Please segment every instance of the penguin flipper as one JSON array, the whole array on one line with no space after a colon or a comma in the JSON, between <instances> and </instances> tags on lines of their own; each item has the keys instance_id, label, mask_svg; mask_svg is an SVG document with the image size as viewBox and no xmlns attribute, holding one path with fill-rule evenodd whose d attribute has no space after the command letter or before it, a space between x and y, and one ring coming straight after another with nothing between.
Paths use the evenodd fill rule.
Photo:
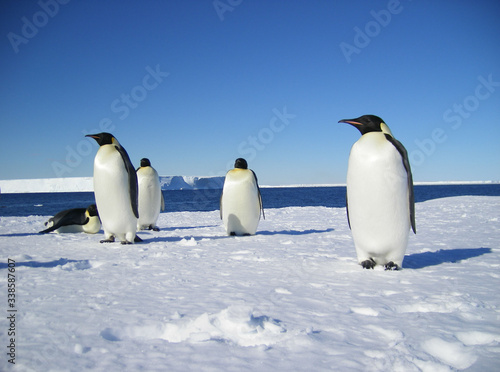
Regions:
<instances>
[{"instance_id":1,"label":"penguin flipper","mask_svg":"<svg viewBox=\"0 0 500 372\"><path fill-rule=\"evenodd\" d=\"M259 199L260 209L262 213L263 218L265 221L265 214L264 212L262 200L260 188L258 184L258 180L256 175L254 171L252 170L251 170L254 176L255 181L257 186L258 194Z\"/></svg>"},{"instance_id":2,"label":"penguin flipper","mask_svg":"<svg viewBox=\"0 0 500 372\"><path fill-rule=\"evenodd\" d=\"M160 207L161 211L164 211L165 209L165 205L163 193L162 193L160 189L161 197Z\"/></svg>"},{"instance_id":3,"label":"penguin flipper","mask_svg":"<svg viewBox=\"0 0 500 372\"><path fill-rule=\"evenodd\" d=\"M222 221L223 217L223 207L222 203L223 197L223 191L225 182L225 178L224 180L223 187L221 193L220 200L219 198L220 212L220 218Z\"/></svg>"},{"instance_id":4,"label":"penguin flipper","mask_svg":"<svg viewBox=\"0 0 500 372\"><path fill-rule=\"evenodd\" d=\"M219 202L220 206L220 218L223 219L223 209L222 204L223 192L222 190Z\"/></svg>"},{"instance_id":5,"label":"penguin flipper","mask_svg":"<svg viewBox=\"0 0 500 372\"><path fill-rule=\"evenodd\" d=\"M120 154L123 160L126 169L128 174L129 188L130 198L132 210L137 219L139 218L138 207L138 184L136 172L133 166L128 154L124 148L120 146L115 145L115 147Z\"/></svg>"},{"instance_id":6,"label":"penguin flipper","mask_svg":"<svg viewBox=\"0 0 500 372\"><path fill-rule=\"evenodd\" d=\"M41 234L50 233L50 232L54 231L60 227L62 226L58 226L54 225L52 226L51 227L41 231L38 232Z\"/></svg>"},{"instance_id":7,"label":"penguin flipper","mask_svg":"<svg viewBox=\"0 0 500 372\"><path fill-rule=\"evenodd\" d=\"M350 230L351 228L349 216L348 201L347 190L346 193L346 209L348 224Z\"/></svg>"},{"instance_id":8,"label":"penguin flipper","mask_svg":"<svg viewBox=\"0 0 500 372\"><path fill-rule=\"evenodd\" d=\"M386 139L393 144L401 155L403 164L407 174L407 183L409 194L409 205L410 221L413 232L416 234L415 211L414 193L413 184L412 174L407 152L407 151L401 142L400 142L388 134L385 134Z\"/></svg>"},{"instance_id":9,"label":"penguin flipper","mask_svg":"<svg viewBox=\"0 0 500 372\"><path fill-rule=\"evenodd\" d=\"M51 219L53 221L53 225L46 229L39 232L43 234L51 232L56 230L63 226L76 225L83 225L87 223L89 219L85 214L86 209L82 208L76 208L74 209L70 209L59 212Z\"/></svg>"},{"instance_id":10,"label":"penguin flipper","mask_svg":"<svg viewBox=\"0 0 500 372\"><path fill-rule=\"evenodd\" d=\"M260 209L262 212L262 216L265 221L265 215L263 207L262 199L260 191L260 188L259 190L259 197Z\"/></svg>"},{"instance_id":11,"label":"penguin flipper","mask_svg":"<svg viewBox=\"0 0 500 372\"><path fill-rule=\"evenodd\" d=\"M44 223L45 226L47 226L51 223L53 224L48 228L38 232L41 234L48 233L52 231L53 231L52 227L54 224L54 217L50 217L49 220Z\"/></svg>"}]
</instances>

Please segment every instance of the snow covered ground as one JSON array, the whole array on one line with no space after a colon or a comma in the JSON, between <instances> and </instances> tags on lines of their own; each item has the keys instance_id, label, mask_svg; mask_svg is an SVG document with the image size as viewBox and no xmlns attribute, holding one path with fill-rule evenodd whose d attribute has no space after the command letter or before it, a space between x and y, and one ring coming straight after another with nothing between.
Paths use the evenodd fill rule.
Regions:
<instances>
[{"instance_id":1,"label":"snow covered ground","mask_svg":"<svg viewBox=\"0 0 500 372\"><path fill-rule=\"evenodd\" d=\"M129 246L99 244L102 234L37 234L47 217L4 217L0 219L0 343L0 371L289 371L497 371L500 357L500 197L465 196L427 201L416 205L418 234L411 237L402 271L364 270L357 264L344 208L296 207L266 210L266 220L261 221L257 235L249 237L226 237L217 211L162 213L159 220L160 232L141 232L144 243ZM7 319L8 258L15 261L16 315L14 324ZM9 363L7 330L15 326L15 366Z\"/></svg>"}]
</instances>

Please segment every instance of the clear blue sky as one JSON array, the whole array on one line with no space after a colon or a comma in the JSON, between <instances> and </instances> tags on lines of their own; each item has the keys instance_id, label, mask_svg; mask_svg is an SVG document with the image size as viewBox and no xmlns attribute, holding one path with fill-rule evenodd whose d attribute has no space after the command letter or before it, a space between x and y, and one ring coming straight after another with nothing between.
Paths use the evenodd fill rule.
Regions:
<instances>
[{"instance_id":1,"label":"clear blue sky","mask_svg":"<svg viewBox=\"0 0 500 372\"><path fill-rule=\"evenodd\" d=\"M270 0L144 1L8 0L0 2L0 127L0 179L91 176L97 145L84 137L85 133L111 131L127 150L135 166L146 156L161 175L223 175L237 157L245 157L263 185L344 183L350 146L359 138L359 131L337 121L371 113L382 117L409 152L415 181L500 180L500 1L432 1L428 0L374 1L284 1Z\"/></svg>"}]
</instances>

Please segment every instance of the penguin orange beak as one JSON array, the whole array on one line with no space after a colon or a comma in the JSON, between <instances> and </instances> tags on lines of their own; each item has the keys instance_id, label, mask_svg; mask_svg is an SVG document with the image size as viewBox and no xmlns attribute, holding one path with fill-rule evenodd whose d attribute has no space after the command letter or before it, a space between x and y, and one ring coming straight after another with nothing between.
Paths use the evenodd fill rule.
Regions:
<instances>
[{"instance_id":1,"label":"penguin orange beak","mask_svg":"<svg viewBox=\"0 0 500 372\"><path fill-rule=\"evenodd\" d=\"M96 134L87 134L89 135L85 135L85 137L90 137L96 139L97 139L100 137Z\"/></svg>"},{"instance_id":2,"label":"penguin orange beak","mask_svg":"<svg viewBox=\"0 0 500 372\"><path fill-rule=\"evenodd\" d=\"M341 120L337 123L347 123L353 125L362 125L362 123L357 122L351 119L344 119L342 120Z\"/></svg>"}]
</instances>

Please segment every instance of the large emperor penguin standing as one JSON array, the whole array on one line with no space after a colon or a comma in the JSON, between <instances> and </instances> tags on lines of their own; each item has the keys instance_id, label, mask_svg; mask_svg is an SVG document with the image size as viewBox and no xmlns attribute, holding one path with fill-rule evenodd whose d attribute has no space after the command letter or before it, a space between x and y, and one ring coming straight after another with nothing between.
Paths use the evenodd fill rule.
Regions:
<instances>
[{"instance_id":1,"label":"large emperor penguin standing","mask_svg":"<svg viewBox=\"0 0 500 372\"><path fill-rule=\"evenodd\" d=\"M95 139L100 146L94 161L94 175L93 179L95 198L105 235L105 239L100 242L114 242L116 237L123 244L130 244L142 240L136 236L138 215L138 186L136 172L126 151L112 134L103 132L98 134L91 134L86 136Z\"/></svg>"},{"instance_id":2,"label":"large emperor penguin standing","mask_svg":"<svg viewBox=\"0 0 500 372\"><path fill-rule=\"evenodd\" d=\"M163 196L157 171L152 167L149 159L143 158L141 161L141 166L137 169L138 189L138 205L139 217L137 225L138 230L143 230L147 229L156 231L160 230L156 224L159 215L165 208Z\"/></svg>"},{"instance_id":3,"label":"large emperor penguin standing","mask_svg":"<svg viewBox=\"0 0 500 372\"><path fill-rule=\"evenodd\" d=\"M413 181L407 152L403 145L394 138L388 126L379 117L372 115L365 115L358 118L341 120L338 122L351 124L361 132L361 138L352 146L348 162L347 181L347 210L348 222L351 229L358 259L363 268L371 269L378 265L384 265L386 270L397 270L401 268L407 246L410 227L416 234L414 204Z\"/></svg>"},{"instance_id":4,"label":"large emperor penguin standing","mask_svg":"<svg viewBox=\"0 0 500 372\"><path fill-rule=\"evenodd\" d=\"M257 229L261 213L265 219L260 191L257 178L254 172L248 168L246 160L242 158L237 158L233 169L227 172L220 201L220 215L225 227L227 234L232 236L239 235L254 235Z\"/></svg>"}]
</instances>

